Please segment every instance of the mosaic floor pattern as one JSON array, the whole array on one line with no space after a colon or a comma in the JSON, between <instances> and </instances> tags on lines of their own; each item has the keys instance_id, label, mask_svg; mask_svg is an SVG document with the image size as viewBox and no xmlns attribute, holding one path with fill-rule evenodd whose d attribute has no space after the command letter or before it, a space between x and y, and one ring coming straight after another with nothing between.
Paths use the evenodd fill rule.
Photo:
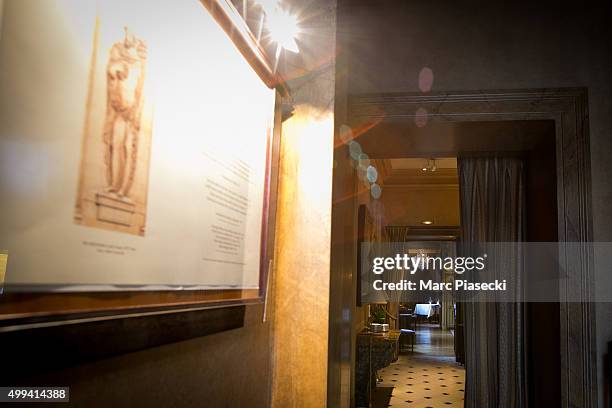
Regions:
<instances>
[{"instance_id":1,"label":"mosaic floor pattern","mask_svg":"<svg viewBox=\"0 0 612 408\"><path fill-rule=\"evenodd\" d=\"M374 407L400 407L411 408L440 407L463 407L465 374L464 368L456 363L452 346L452 333L444 332L434 325L421 327L417 331L417 338L414 353L406 352L400 355L398 361L378 372L383 381L377 385L374 397Z\"/></svg>"}]
</instances>

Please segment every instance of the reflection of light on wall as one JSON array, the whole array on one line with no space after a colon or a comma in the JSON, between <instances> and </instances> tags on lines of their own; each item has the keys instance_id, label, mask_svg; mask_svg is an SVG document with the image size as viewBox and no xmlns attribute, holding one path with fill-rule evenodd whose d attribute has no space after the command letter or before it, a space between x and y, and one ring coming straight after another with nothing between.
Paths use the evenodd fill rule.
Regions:
<instances>
[{"instance_id":1,"label":"reflection of light on wall","mask_svg":"<svg viewBox=\"0 0 612 408\"><path fill-rule=\"evenodd\" d=\"M300 139L299 144L302 159L301 161L302 165L300 170L299 181L300 188L311 194L317 194L323 199L327 196L331 197L330 182L333 173L331 173L333 156L331 147L333 142L330 136L333 134L333 115L329 114L312 121L304 128L304 133Z\"/></svg>"},{"instance_id":2,"label":"reflection of light on wall","mask_svg":"<svg viewBox=\"0 0 612 408\"><path fill-rule=\"evenodd\" d=\"M333 141L331 137L333 133L333 114L329 112L322 112L317 109L305 106L297 106L293 116L283 124L283 142L291 141L288 146L294 151L289 152L294 159L297 166L297 188L310 197L329 201L331 196L331 185L333 154Z\"/></svg>"},{"instance_id":3,"label":"reflection of light on wall","mask_svg":"<svg viewBox=\"0 0 612 408\"><path fill-rule=\"evenodd\" d=\"M290 406L295 395L305 395L308 402L301 404L307 406L325 406L326 395L324 386L327 376L329 296L332 174L333 152L333 112L320 110L307 105L297 105L293 115L283 123L282 132L276 232L274 285L275 289L274 325L276 338L273 356L275 371L272 388L274 407ZM285 378L305 378L316 379L287 390Z\"/></svg>"},{"instance_id":4,"label":"reflection of light on wall","mask_svg":"<svg viewBox=\"0 0 612 408\"><path fill-rule=\"evenodd\" d=\"M381 185L377 183L378 177L378 171L369 157L362 149L361 145L357 141L353 140L354 132L346 125L341 125L339 130L340 138L349 147L349 153L352 160L351 164L357 171L357 176L365 188L370 191L370 196L375 200L381 199L382 194L382 189Z\"/></svg>"}]
</instances>

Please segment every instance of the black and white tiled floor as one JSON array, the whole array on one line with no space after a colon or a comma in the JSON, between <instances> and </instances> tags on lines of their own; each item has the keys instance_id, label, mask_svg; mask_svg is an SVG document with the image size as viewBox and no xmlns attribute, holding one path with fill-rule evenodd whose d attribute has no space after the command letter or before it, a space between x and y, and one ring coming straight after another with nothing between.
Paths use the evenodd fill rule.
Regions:
<instances>
[{"instance_id":1,"label":"black and white tiled floor","mask_svg":"<svg viewBox=\"0 0 612 408\"><path fill-rule=\"evenodd\" d=\"M465 374L464 368L456 363L452 343L453 339L451 332L444 332L434 325L425 325L417 330L417 338L414 352L404 352L396 362L378 372L383 381L378 384L374 397L374 407L391 407L414 408L437 407L463 407Z\"/></svg>"}]
</instances>

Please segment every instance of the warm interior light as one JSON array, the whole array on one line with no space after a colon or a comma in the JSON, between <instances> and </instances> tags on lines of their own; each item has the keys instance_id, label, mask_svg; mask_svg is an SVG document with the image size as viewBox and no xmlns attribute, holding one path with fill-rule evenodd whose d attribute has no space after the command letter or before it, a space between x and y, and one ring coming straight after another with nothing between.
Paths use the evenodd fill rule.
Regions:
<instances>
[{"instance_id":1,"label":"warm interior light","mask_svg":"<svg viewBox=\"0 0 612 408\"><path fill-rule=\"evenodd\" d=\"M430 158L432 159L427 159L427 163L425 167L422 168L422 171L429 171L434 172L437 170L436 159L434 158Z\"/></svg>"},{"instance_id":2,"label":"warm interior light","mask_svg":"<svg viewBox=\"0 0 612 408\"><path fill-rule=\"evenodd\" d=\"M292 15L276 6L273 10L269 11L266 10L266 14L268 26L272 40L285 49L297 53L299 50L295 39L299 32L299 28L296 16Z\"/></svg>"},{"instance_id":3,"label":"warm interior light","mask_svg":"<svg viewBox=\"0 0 612 408\"><path fill-rule=\"evenodd\" d=\"M433 221L427 220L426 221L422 221L422 224L426 225L430 225L433 224Z\"/></svg>"}]
</instances>

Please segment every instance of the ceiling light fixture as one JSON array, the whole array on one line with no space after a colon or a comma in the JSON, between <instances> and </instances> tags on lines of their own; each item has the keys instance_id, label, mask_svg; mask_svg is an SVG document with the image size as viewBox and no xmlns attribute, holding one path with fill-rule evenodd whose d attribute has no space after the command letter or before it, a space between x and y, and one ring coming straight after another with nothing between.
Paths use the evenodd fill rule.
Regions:
<instances>
[{"instance_id":1,"label":"ceiling light fixture","mask_svg":"<svg viewBox=\"0 0 612 408\"><path fill-rule=\"evenodd\" d=\"M422 220L422 224L427 225L432 225L433 223L433 221L427 220L423 221Z\"/></svg>"},{"instance_id":2,"label":"ceiling light fixture","mask_svg":"<svg viewBox=\"0 0 612 408\"><path fill-rule=\"evenodd\" d=\"M436 159L434 158L430 158L432 159L427 159L426 167L425 165L422 169L422 171L426 172L427 171L435 172L437 170Z\"/></svg>"}]
</instances>

